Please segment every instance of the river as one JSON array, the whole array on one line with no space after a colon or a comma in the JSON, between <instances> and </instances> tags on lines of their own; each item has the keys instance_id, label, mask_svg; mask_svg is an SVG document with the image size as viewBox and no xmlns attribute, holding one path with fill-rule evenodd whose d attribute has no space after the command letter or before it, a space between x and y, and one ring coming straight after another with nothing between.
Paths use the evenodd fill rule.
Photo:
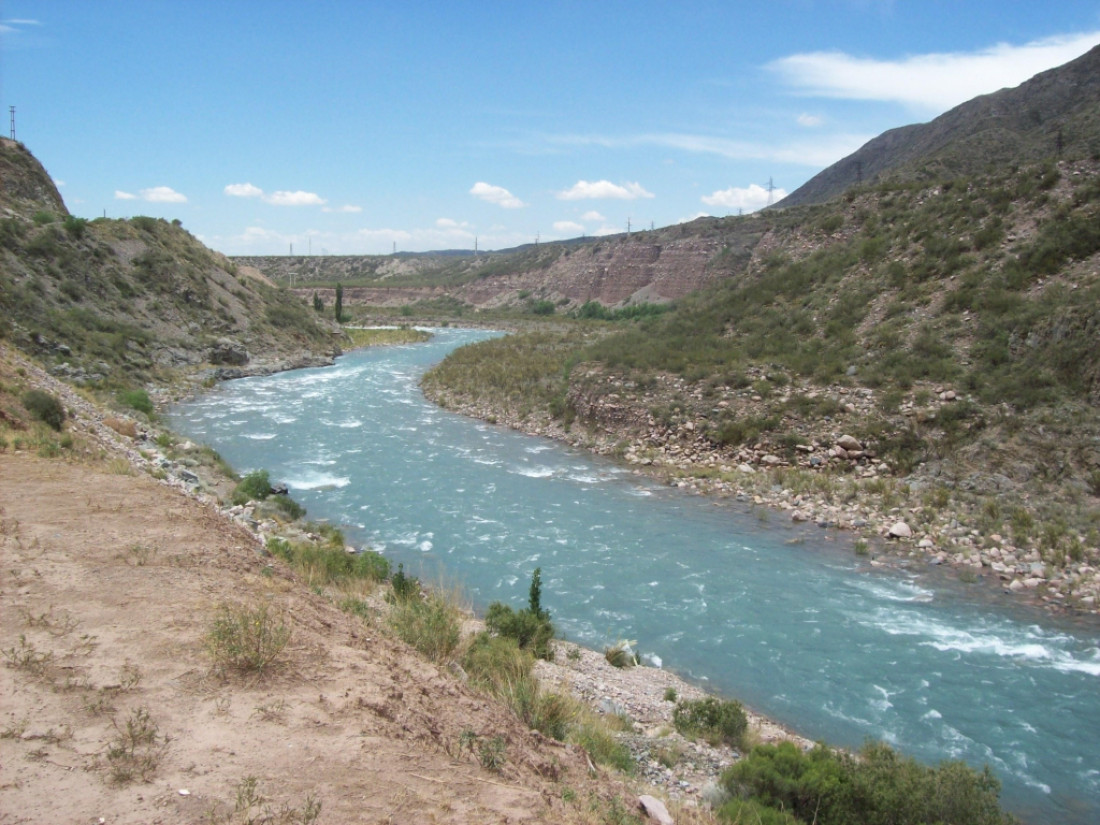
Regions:
<instances>
[{"instance_id":1,"label":"river","mask_svg":"<svg viewBox=\"0 0 1100 825\"><path fill-rule=\"evenodd\" d=\"M597 649L621 639L635 640L643 655L808 735L852 748L873 737L931 764L948 758L991 767L1003 783L1002 802L1029 823L1096 823L1100 816L1100 625L1062 620L990 598L985 587L964 585L928 570L882 571L854 554L846 538L812 527L793 527L784 516L694 496L652 482L611 461L443 411L424 400L416 384L423 371L455 347L495 334L477 330L439 329L430 343L357 351L330 366L229 382L171 411L169 424L180 433L211 445L241 472L265 467L311 514L344 525L350 540L370 545L431 581L458 582L479 609L496 599L523 606L532 570L542 568L543 600L562 636Z\"/></svg>"}]
</instances>

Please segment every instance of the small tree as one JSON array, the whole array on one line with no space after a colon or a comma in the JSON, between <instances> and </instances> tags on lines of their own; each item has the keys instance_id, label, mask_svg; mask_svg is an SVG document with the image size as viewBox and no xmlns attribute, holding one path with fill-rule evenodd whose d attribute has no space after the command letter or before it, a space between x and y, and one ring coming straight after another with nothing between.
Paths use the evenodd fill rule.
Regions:
<instances>
[{"instance_id":1,"label":"small tree","mask_svg":"<svg viewBox=\"0 0 1100 825\"><path fill-rule=\"evenodd\" d=\"M319 313L323 312L324 306L323 301L317 292L314 292L312 301L314 310Z\"/></svg>"},{"instance_id":2,"label":"small tree","mask_svg":"<svg viewBox=\"0 0 1100 825\"><path fill-rule=\"evenodd\" d=\"M343 319L343 312L342 308L343 300L343 292L342 285L338 283L335 292L335 298L334 311L335 319L339 324Z\"/></svg>"},{"instance_id":3,"label":"small tree","mask_svg":"<svg viewBox=\"0 0 1100 825\"><path fill-rule=\"evenodd\" d=\"M529 593L529 608L531 613L536 617L540 619L549 619L549 614L541 609L541 568L536 568L533 573Z\"/></svg>"}]
</instances>

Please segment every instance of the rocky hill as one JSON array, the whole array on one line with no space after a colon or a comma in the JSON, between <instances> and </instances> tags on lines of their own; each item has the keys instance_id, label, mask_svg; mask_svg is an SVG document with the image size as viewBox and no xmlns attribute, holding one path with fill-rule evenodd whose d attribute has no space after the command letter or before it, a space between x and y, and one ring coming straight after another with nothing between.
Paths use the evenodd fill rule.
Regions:
<instances>
[{"instance_id":1,"label":"rocky hill","mask_svg":"<svg viewBox=\"0 0 1100 825\"><path fill-rule=\"evenodd\" d=\"M1036 161L1053 157L1100 157L1100 45L1085 55L1061 67L1041 73L1020 86L979 97L958 106L930 122L893 129L878 136L851 155L825 169L774 206L778 209L804 204L825 202L859 183L925 181L983 173L993 168Z\"/></svg>"},{"instance_id":2,"label":"rocky hill","mask_svg":"<svg viewBox=\"0 0 1100 825\"><path fill-rule=\"evenodd\" d=\"M172 369L221 369L224 374L275 369L290 363L321 363L338 350L338 339L298 297L269 283L260 273L238 265L202 245L177 223L146 217L123 220L86 220L70 215L45 169L22 144L0 138L0 335L50 364L57 373L85 383L121 386L168 378Z\"/></svg>"}]
</instances>

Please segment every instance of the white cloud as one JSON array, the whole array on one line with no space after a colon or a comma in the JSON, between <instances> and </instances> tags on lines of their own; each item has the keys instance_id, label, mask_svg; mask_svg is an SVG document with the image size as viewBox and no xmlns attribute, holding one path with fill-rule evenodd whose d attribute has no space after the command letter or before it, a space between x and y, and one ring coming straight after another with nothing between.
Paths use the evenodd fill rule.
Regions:
<instances>
[{"instance_id":1,"label":"white cloud","mask_svg":"<svg viewBox=\"0 0 1100 825\"><path fill-rule=\"evenodd\" d=\"M159 186L140 190L139 194L144 201L155 203L183 203L187 202L187 197L167 186Z\"/></svg>"},{"instance_id":2,"label":"white cloud","mask_svg":"<svg viewBox=\"0 0 1100 825\"><path fill-rule=\"evenodd\" d=\"M114 195L115 199L124 200L136 200L138 196L134 194L120 190L115 190Z\"/></svg>"},{"instance_id":3,"label":"white cloud","mask_svg":"<svg viewBox=\"0 0 1100 825\"><path fill-rule=\"evenodd\" d=\"M238 197L261 197L263 194L263 190L249 183L243 183L241 184L233 184L227 185L224 189L224 193L229 196Z\"/></svg>"},{"instance_id":4,"label":"white cloud","mask_svg":"<svg viewBox=\"0 0 1100 825\"><path fill-rule=\"evenodd\" d=\"M471 225L467 222L459 222L449 218L438 218L435 222L436 227L443 229L467 229Z\"/></svg>"},{"instance_id":5,"label":"white cloud","mask_svg":"<svg viewBox=\"0 0 1100 825\"><path fill-rule=\"evenodd\" d=\"M630 148L640 146L655 146L702 154L712 154L735 160L766 160L820 168L850 154L873 138L875 134L836 134L807 140L756 142L736 140L720 137L682 133L654 133L622 137L611 137L595 135L583 136L576 135L552 138L557 142L575 145L595 145L607 148Z\"/></svg>"},{"instance_id":6,"label":"white cloud","mask_svg":"<svg viewBox=\"0 0 1100 825\"><path fill-rule=\"evenodd\" d=\"M717 206L729 209L739 209L749 212L768 206L769 196L767 189L757 184L750 184L747 188L731 187L725 190L716 191L710 195L701 197L702 202L709 206ZM787 195L786 190L774 187L771 197L772 202L777 202Z\"/></svg>"},{"instance_id":7,"label":"white cloud","mask_svg":"<svg viewBox=\"0 0 1100 825\"><path fill-rule=\"evenodd\" d=\"M469 194L491 203L510 209L525 207L524 203L505 188L478 181L469 191Z\"/></svg>"},{"instance_id":8,"label":"white cloud","mask_svg":"<svg viewBox=\"0 0 1100 825\"><path fill-rule=\"evenodd\" d=\"M327 201L315 193L298 190L296 191L277 191L263 197L264 201L270 204L280 206L297 206L324 205Z\"/></svg>"},{"instance_id":9,"label":"white cloud","mask_svg":"<svg viewBox=\"0 0 1100 825\"><path fill-rule=\"evenodd\" d=\"M820 126L823 122L823 118L820 116L814 115L807 113L802 113L798 115L797 120L798 125L810 128Z\"/></svg>"},{"instance_id":10,"label":"white cloud","mask_svg":"<svg viewBox=\"0 0 1100 825\"><path fill-rule=\"evenodd\" d=\"M270 205L281 206L310 206L325 205L328 201L315 193L298 190L294 191L281 190L266 194L263 189L247 182L227 185L223 191L227 196L246 198L259 198ZM347 205L339 207L323 209L324 212L341 212L354 213L361 212L361 207L352 205Z\"/></svg>"},{"instance_id":11,"label":"white cloud","mask_svg":"<svg viewBox=\"0 0 1100 825\"><path fill-rule=\"evenodd\" d=\"M53 182L56 187L61 188L65 187L66 184L64 180L54 179L53 178Z\"/></svg>"},{"instance_id":12,"label":"white cloud","mask_svg":"<svg viewBox=\"0 0 1100 825\"><path fill-rule=\"evenodd\" d=\"M601 199L611 199L632 200L642 198L652 198L656 196L646 190L637 182L618 185L606 180L591 182L581 180L569 189L558 193L557 198L564 200Z\"/></svg>"},{"instance_id":13,"label":"white cloud","mask_svg":"<svg viewBox=\"0 0 1100 825\"><path fill-rule=\"evenodd\" d=\"M589 222L606 222L607 218L597 211L591 210L586 212L581 216L581 220Z\"/></svg>"},{"instance_id":14,"label":"white cloud","mask_svg":"<svg viewBox=\"0 0 1100 825\"><path fill-rule=\"evenodd\" d=\"M598 237L620 233L624 232L623 228L606 225L603 225L591 233L591 234Z\"/></svg>"},{"instance_id":15,"label":"white cloud","mask_svg":"<svg viewBox=\"0 0 1100 825\"><path fill-rule=\"evenodd\" d=\"M575 235L584 232L584 226L578 223L571 221L564 220L554 222L553 225L554 230L561 233Z\"/></svg>"},{"instance_id":16,"label":"white cloud","mask_svg":"<svg viewBox=\"0 0 1100 825\"><path fill-rule=\"evenodd\" d=\"M357 205L348 204L338 207L325 207L321 210L326 213L343 213L356 214L362 212L362 207Z\"/></svg>"},{"instance_id":17,"label":"white cloud","mask_svg":"<svg viewBox=\"0 0 1100 825\"><path fill-rule=\"evenodd\" d=\"M1078 57L1100 42L1100 30L1081 34L1057 36L1034 41L1019 46L1002 43L974 52L936 53L885 60L857 57L841 52L815 52L792 55L768 64L785 82L803 94L832 98L882 101L900 103L932 112L941 112L977 96L1020 84L1038 73L1061 65Z\"/></svg>"}]
</instances>

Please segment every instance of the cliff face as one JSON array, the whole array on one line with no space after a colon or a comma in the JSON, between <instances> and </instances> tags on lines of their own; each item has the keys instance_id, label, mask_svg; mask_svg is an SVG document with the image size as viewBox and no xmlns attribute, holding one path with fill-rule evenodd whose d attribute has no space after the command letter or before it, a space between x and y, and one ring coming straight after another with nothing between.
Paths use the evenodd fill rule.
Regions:
<instances>
[{"instance_id":1,"label":"cliff face","mask_svg":"<svg viewBox=\"0 0 1100 825\"><path fill-rule=\"evenodd\" d=\"M236 262L250 266L308 296L316 290L329 302L332 283L344 283L344 303L399 306L446 296L479 309L519 304L530 298L549 300L562 307L576 307L592 300L613 308L638 303L667 303L744 270L773 222L765 218L752 216L743 218L707 219L654 231L482 254L301 257L280 256L236 258ZM325 283L325 287L312 287L310 282Z\"/></svg>"}]
</instances>

